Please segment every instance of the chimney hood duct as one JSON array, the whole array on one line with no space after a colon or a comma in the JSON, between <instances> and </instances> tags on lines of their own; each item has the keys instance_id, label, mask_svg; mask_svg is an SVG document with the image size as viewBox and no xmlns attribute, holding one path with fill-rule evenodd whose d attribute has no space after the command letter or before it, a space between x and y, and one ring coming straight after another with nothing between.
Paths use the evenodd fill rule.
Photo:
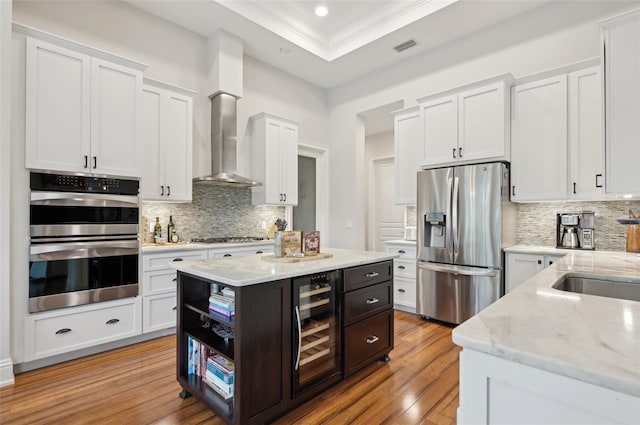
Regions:
<instances>
[{"instance_id":1,"label":"chimney hood duct","mask_svg":"<svg viewBox=\"0 0 640 425\"><path fill-rule=\"evenodd\" d=\"M236 104L237 100L235 96L223 92L219 92L211 96L211 174L206 176L194 178L193 181L227 186L246 187L261 186L262 184L251 179L237 175L237 147Z\"/></svg>"}]
</instances>

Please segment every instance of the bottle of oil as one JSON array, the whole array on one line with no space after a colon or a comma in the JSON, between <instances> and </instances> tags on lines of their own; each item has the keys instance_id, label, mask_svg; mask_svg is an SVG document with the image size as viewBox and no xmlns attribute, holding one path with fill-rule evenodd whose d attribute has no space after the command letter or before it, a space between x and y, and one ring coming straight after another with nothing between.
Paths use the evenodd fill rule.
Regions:
<instances>
[{"instance_id":1,"label":"bottle of oil","mask_svg":"<svg viewBox=\"0 0 640 425\"><path fill-rule=\"evenodd\" d=\"M175 233L175 227L172 219L172 215L170 215L169 220L169 222L167 228L167 241L168 243L172 243L173 242L172 238L174 233Z\"/></svg>"},{"instance_id":2,"label":"bottle of oil","mask_svg":"<svg viewBox=\"0 0 640 425\"><path fill-rule=\"evenodd\" d=\"M162 228L160 224L159 217L156 217L156 222L154 226L154 243L159 243L161 242L162 234Z\"/></svg>"}]
</instances>

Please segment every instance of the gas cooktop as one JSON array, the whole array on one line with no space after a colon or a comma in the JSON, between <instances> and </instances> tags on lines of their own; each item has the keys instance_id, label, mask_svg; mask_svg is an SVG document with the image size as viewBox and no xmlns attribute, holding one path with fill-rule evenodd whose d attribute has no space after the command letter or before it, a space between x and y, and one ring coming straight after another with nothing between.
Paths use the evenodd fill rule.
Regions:
<instances>
[{"instance_id":1,"label":"gas cooktop","mask_svg":"<svg viewBox=\"0 0 640 425\"><path fill-rule=\"evenodd\" d=\"M207 244L222 243L245 243L263 241L268 239L264 237L258 237L244 236L242 237L228 237L206 238L195 238L191 239L191 243L203 243Z\"/></svg>"}]
</instances>

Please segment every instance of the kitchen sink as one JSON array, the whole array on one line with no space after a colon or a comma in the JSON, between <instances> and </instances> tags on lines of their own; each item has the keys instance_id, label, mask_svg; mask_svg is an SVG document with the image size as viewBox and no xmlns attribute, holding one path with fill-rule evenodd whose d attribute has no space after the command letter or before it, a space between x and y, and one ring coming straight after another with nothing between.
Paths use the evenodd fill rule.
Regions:
<instances>
[{"instance_id":1,"label":"kitchen sink","mask_svg":"<svg viewBox=\"0 0 640 425\"><path fill-rule=\"evenodd\" d=\"M566 275L560 280L553 285L553 288L570 292L614 298L640 301L640 279L622 278L597 275L587 275L570 273Z\"/></svg>"}]
</instances>

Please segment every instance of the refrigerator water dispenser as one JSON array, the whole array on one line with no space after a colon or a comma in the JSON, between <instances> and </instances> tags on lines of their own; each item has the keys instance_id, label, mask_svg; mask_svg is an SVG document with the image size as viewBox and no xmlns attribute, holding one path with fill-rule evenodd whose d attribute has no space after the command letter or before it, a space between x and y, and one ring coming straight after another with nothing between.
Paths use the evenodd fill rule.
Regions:
<instances>
[{"instance_id":1,"label":"refrigerator water dispenser","mask_svg":"<svg viewBox=\"0 0 640 425\"><path fill-rule=\"evenodd\" d=\"M424 230L425 234L423 239L425 246L440 248L444 248L446 243L445 232L446 215L442 212L429 212L424 217L425 222L424 225Z\"/></svg>"}]
</instances>

